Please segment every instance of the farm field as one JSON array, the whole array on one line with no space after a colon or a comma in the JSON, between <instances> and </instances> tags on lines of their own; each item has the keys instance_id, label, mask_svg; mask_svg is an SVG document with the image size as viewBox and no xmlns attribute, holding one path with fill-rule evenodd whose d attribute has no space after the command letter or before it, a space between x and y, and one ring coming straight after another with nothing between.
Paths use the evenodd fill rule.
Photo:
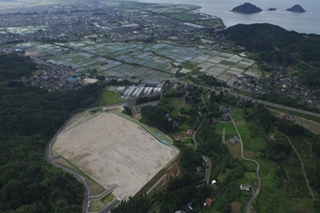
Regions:
<instances>
[{"instance_id":1,"label":"farm field","mask_svg":"<svg viewBox=\"0 0 320 213\"><path fill-rule=\"evenodd\" d=\"M247 72L248 75L259 75L255 71L250 69L255 62L252 60L233 54L205 49L200 49L193 47L178 46L166 43L148 44L138 42L126 43L119 42L111 43L96 43L90 40L85 41L47 44L36 42L31 42L18 44L17 46L26 48L26 55L40 55L49 52L53 52L57 55L47 61L53 64L59 65L61 64L72 67L79 73L94 69L100 74L107 76L116 76L120 77L131 76L135 76L140 79L150 78L163 79L169 78L180 72L185 74L194 70L198 70L230 84L231 84L237 79L233 76Z\"/></svg>"},{"instance_id":2,"label":"farm field","mask_svg":"<svg viewBox=\"0 0 320 213\"><path fill-rule=\"evenodd\" d=\"M179 153L177 150L160 142L139 125L117 115L113 113L101 113L101 114L87 121L70 128L59 135L53 147L53 149L94 180L106 189L110 189L111 187L115 187L113 194L120 199L128 199L129 196L133 196Z\"/></svg>"}]
</instances>

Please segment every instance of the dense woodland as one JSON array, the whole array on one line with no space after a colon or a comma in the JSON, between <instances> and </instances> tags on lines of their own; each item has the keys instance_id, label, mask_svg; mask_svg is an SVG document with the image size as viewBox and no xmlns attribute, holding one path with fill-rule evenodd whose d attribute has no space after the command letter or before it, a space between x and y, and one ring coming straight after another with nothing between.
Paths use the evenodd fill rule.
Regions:
<instances>
[{"instance_id":1,"label":"dense woodland","mask_svg":"<svg viewBox=\"0 0 320 213\"><path fill-rule=\"evenodd\" d=\"M16 54L6 54L4 55L0 55L0 81L11 80L15 80L20 78L21 77L26 77L26 78L30 77L32 72L36 69L36 64L29 59L31 58L21 56Z\"/></svg>"},{"instance_id":2,"label":"dense woodland","mask_svg":"<svg viewBox=\"0 0 320 213\"><path fill-rule=\"evenodd\" d=\"M44 149L49 140L68 118L76 112L87 107L94 105L105 85L93 84L78 90L59 93L50 93L41 89L29 87L6 87L4 83L0 89L0 124L1 122L0 134L0 212L6 213L21 212L36 213L40 212L57 213L76 213L81 212L83 193L83 186L72 176L60 169L54 167L44 159ZM14 77L15 78L26 74L15 68L17 66L25 67L34 66L26 58L17 58L19 63L11 64L1 64L1 67L11 66L12 70L18 70L19 75ZM5 76L9 81L12 76Z\"/></svg>"},{"instance_id":3,"label":"dense woodland","mask_svg":"<svg viewBox=\"0 0 320 213\"><path fill-rule=\"evenodd\" d=\"M285 66L292 66L302 71L300 77L303 83L314 88L319 88L320 84L320 36L315 34L302 34L292 31L287 31L280 27L268 24L258 24L246 25L240 24L229 28L221 32L228 39L233 41L238 45L245 47L248 51L260 54L257 61L270 63L274 65Z\"/></svg>"}]
</instances>

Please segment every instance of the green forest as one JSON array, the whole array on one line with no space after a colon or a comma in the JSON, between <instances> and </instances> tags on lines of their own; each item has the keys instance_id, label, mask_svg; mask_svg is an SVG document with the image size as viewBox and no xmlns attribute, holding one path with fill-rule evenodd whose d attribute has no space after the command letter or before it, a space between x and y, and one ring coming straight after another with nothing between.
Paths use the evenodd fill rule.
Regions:
<instances>
[{"instance_id":1,"label":"green forest","mask_svg":"<svg viewBox=\"0 0 320 213\"><path fill-rule=\"evenodd\" d=\"M267 24L255 24L249 25L239 24L225 30L220 33L226 36L226 39L234 41L238 45L245 47L248 51L259 54L258 61L280 66L294 66L297 70L301 71L300 76L303 83L314 88L319 88L320 82L320 36L315 34L303 34L292 31L288 31L278 26Z\"/></svg>"},{"instance_id":2,"label":"green forest","mask_svg":"<svg viewBox=\"0 0 320 213\"><path fill-rule=\"evenodd\" d=\"M81 212L83 195L83 185L72 176L60 169L54 167L45 160L44 155L44 149L49 140L69 117L80 110L93 106L100 95L105 85L95 84L89 85L78 90L53 93L37 88L21 86L17 87L8 87L3 83L0 89L0 124L1 122L0 134L0 212L6 213L21 212L36 213L40 212L57 213L72 213ZM26 68L22 70L17 69L19 74L14 76L3 74L8 79L15 78L21 75L28 75L29 71L34 69L34 64L27 59L19 56L18 60L14 63L5 64L1 63L1 68L10 66L14 70L17 66ZM16 58L16 56L7 56Z\"/></svg>"},{"instance_id":3,"label":"green forest","mask_svg":"<svg viewBox=\"0 0 320 213\"><path fill-rule=\"evenodd\" d=\"M0 55L0 81L9 80L13 80L18 79L21 77L26 77L26 78L30 77L32 72L36 69L36 64L29 59L31 58L21 56L16 54L3 54L5 55Z\"/></svg>"}]
</instances>

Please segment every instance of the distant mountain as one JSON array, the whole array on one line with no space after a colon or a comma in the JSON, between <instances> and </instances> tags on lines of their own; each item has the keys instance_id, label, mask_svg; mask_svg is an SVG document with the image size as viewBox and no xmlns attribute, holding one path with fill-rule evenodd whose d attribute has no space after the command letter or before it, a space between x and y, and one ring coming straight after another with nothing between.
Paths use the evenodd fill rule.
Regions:
<instances>
[{"instance_id":1,"label":"distant mountain","mask_svg":"<svg viewBox=\"0 0 320 213\"><path fill-rule=\"evenodd\" d=\"M276 8L269 8L268 11L276 11Z\"/></svg>"},{"instance_id":2,"label":"distant mountain","mask_svg":"<svg viewBox=\"0 0 320 213\"><path fill-rule=\"evenodd\" d=\"M298 5L294 5L293 7L287 9L287 11L296 12L297 13L301 13L306 12L301 6L297 4Z\"/></svg>"},{"instance_id":3,"label":"distant mountain","mask_svg":"<svg viewBox=\"0 0 320 213\"><path fill-rule=\"evenodd\" d=\"M250 3L245 3L232 9L233 12L243 13L244 14L250 14L257 13L262 11L262 9Z\"/></svg>"}]
</instances>

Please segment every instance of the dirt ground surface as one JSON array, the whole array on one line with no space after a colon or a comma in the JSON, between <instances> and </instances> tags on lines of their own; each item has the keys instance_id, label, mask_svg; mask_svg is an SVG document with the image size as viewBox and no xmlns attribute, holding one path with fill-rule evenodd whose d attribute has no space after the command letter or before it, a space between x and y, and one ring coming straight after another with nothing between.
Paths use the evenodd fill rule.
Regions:
<instances>
[{"instance_id":1,"label":"dirt ground surface","mask_svg":"<svg viewBox=\"0 0 320 213\"><path fill-rule=\"evenodd\" d=\"M169 162L178 154L178 150L162 144L138 125L112 113L103 113L95 117L60 134L52 148L70 161L87 174L97 182L107 189L115 186L114 194L121 199L126 199L136 193L164 167Z\"/></svg>"},{"instance_id":2,"label":"dirt ground surface","mask_svg":"<svg viewBox=\"0 0 320 213\"><path fill-rule=\"evenodd\" d=\"M245 122L243 121L237 121L236 124L237 127L239 127L245 124Z\"/></svg>"},{"instance_id":3,"label":"dirt ground surface","mask_svg":"<svg viewBox=\"0 0 320 213\"><path fill-rule=\"evenodd\" d=\"M231 203L232 209L231 213L240 213L241 212L240 209L241 208L241 204L237 202L233 202Z\"/></svg>"}]
</instances>

